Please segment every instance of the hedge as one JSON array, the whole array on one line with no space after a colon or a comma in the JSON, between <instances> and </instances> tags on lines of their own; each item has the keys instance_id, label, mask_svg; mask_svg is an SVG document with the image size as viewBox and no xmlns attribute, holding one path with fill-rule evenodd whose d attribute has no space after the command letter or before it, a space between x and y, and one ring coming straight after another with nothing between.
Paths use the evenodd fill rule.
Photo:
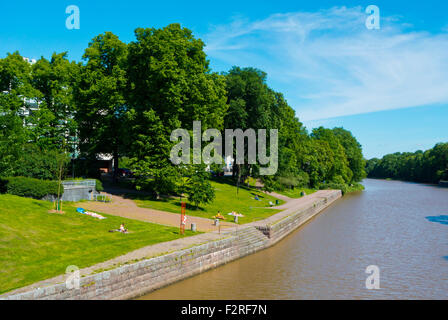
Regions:
<instances>
[{"instance_id":1,"label":"hedge","mask_svg":"<svg viewBox=\"0 0 448 320\"><path fill-rule=\"evenodd\" d=\"M100 192L104 191L104 188L101 181L99 179L95 179L96 181L96 191Z\"/></svg>"},{"instance_id":2,"label":"hedge","mask_svg":"<svg viewBox=\"0 0 448 320\"><path fill-rule=\"evenodd\" d=\"M25 197L29 197L37 199L41 199L48 195L58 195L58 182L49 180L41 180L32 178L22 177L8 177L6 178L0 178L0 193L6 193L19 196ZM63 194L63 187L61 186L60 196Z\"/></svg>"}]
</instances>

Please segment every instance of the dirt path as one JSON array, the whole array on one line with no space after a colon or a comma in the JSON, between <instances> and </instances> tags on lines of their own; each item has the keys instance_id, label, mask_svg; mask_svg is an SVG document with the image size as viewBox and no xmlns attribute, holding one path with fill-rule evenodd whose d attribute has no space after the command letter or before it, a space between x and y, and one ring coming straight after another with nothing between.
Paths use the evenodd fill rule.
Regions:
<instances>
[{"instance_id":1,"label":"dirt path","mask_svg":"<svg viewBox=\"0 0 448 320\"><path fill-rule=\"evenodd\" d=\"M80 203L77 205L87 210L133 219L171 226L178 227L180 226L180 214L173 213L152 209L138 207L133 200L126 198L122 193L121 195L115 192L111 203L96 202L92 201ZM207 232L219 230L215 225L214 227L213 220L205 218L190 216L187 213L187 224L186 228L190 228L192 223L196 223L197 229L198 231ZM236 224L220 221L221 229L232 227Z\"/></svg>"}]
</instances>

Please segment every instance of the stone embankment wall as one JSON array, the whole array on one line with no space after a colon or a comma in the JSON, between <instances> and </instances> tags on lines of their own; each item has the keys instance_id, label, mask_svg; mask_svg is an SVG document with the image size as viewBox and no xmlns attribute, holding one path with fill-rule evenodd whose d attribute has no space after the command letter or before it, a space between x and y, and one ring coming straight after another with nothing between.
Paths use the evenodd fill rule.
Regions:
<instances>
[{"instance_id":1,"label":"stone embankment wall","mask_svg":"<svg viewBox=\"0 0 448 320\"><path fill-rule=\"evenodd\" d=\"M271 218L241 227L236 231L227 232L226 237L222 239L206 243L161 256L137 262L106 271L80 278L80 289L68 289L65 283L58 284L36 289L27 292L1 297L9 299L130 299L219 266L271 246L311 219L336 200L342 196L341 191L330 191L305 207L289 210L289 214L279 214L280 218L276 220Z\"/></svg>"}]
</instances>

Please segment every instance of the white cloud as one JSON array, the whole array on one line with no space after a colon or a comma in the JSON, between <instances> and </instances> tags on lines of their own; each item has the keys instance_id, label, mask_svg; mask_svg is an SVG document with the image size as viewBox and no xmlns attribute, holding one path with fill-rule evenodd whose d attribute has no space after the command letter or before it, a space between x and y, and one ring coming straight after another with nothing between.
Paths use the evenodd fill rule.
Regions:
<instances>
[{"instance_id":1,"label":"white cloud","mask_svg":"<svg viewBox=\"0 0 448 320\"><path fill-rule=\"evenodd\" d=\"M382 17L380 30L368 30L365 26L366 15L362 7L350 8L341 7L315 12L299 12L273 15L263 20L255 21L236 19L230 24L215 27L205 38L207 45L206 50L211 59L229 65L254 66L266 71L270 82L275 89L283 92L302 120L314 120L355 114L448 102L448 33L435 34L409 31L409 23L400 23L400 17Z\"/></svg>"}]
</instances>

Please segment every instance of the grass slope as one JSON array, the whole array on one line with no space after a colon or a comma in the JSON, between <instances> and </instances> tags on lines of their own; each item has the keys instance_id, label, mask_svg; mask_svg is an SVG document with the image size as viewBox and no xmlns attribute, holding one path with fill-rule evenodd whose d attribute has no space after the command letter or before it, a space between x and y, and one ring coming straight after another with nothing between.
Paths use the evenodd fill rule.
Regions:
<instances>
[{"instance_id":1,"label":"grass slope","mask_svg":"<svg viewBox=\"0 0 448 320\"><path fill-rule=\"evenodd\" d=\"M275 191L276 193L284 195L291 198L300 198L302 197L301 194L302 191L306 193L306 195L309 195L317 191L316 189L304 188L296 188L292 190L291 189L287 189L280 191Z\"/></svg>"},{"instance_id":2,"label":"grass slope","mask_svg":"<svg viewBox=\"0 0 448 320\"><path fill-rule=\"evenodd\" d=\"M63 207L65 214L47 213L52 208L52 203L9 195L0 195L0 294L32 283L65 273L67 266L72 265L82 268L113 258L142 247L160 242L169 241L180 237L177 228L169 227L102 214L108 219L101 220L85 215L76 212L74 207L67 206ZM131 233L127 234L107 232L112 229L118 229L122 221ZM193 235L188 230L186 235Z\"/></svg>"},{"instance_id":3,"label":"grass slope","mask_svg":"<svg viewBox=\"0 0 448 320\"><path fill-rule=\"evenodd\" d=\"M222 177L210 182L215 190L215 198L213 203L197 208L187 203L187 215L197 216L207 218L211 218L219 211L226 217L226 221L233 221L232 217L226 215L233 211L243 214L245 216L239 218L239 223L242 224L263 219L279 212L278 210L268 208L270 200L274 204L277 198L267 195L254 188L240 187L237 195L237 188L232 184L230 179ZM160 200L153 200L148 196L132 194L127 195L132 198L139 207L149 208L176 213L180 213L180 198L164 198ZM259 201L254 198L257 193L260 199ZM280 199L279 204L284 203Z\"/></svg>"}]
</instances>

